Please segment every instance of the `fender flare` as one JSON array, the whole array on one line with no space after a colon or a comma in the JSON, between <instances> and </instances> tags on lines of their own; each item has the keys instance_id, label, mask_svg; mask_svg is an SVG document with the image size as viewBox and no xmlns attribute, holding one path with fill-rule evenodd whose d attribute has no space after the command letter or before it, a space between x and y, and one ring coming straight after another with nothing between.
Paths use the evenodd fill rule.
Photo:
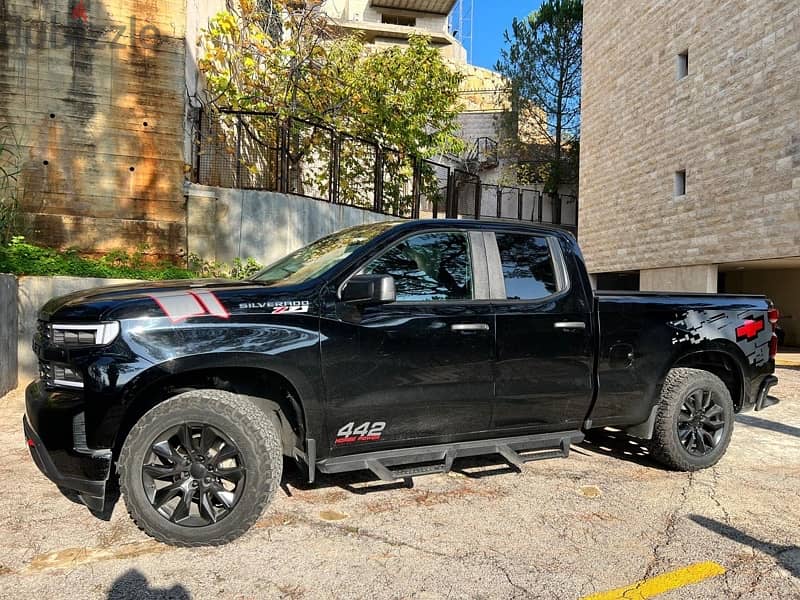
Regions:
<instances>
[{"instance_id":1,"label":"fender flare","mask_svg":"<svg viewBox=\"0 0 800 600\"><path fill-rule=\"evenodd\" d=\"M272 355L248 352L219 352L184 356L154 364L138 374L121 391L121 403L119 409L119 426L122 426L123 416L144 392L175 375L214 369L234 368L239 369L253 369L279 375L293 387L298 397L293 399L299 406L299 412L303 420L302 425L307 437L315 437L315 432L321 432L324 425L324 418L321 400L323 396L322 381L312 381L292 363Z\"/></svg>"}]
</instances>

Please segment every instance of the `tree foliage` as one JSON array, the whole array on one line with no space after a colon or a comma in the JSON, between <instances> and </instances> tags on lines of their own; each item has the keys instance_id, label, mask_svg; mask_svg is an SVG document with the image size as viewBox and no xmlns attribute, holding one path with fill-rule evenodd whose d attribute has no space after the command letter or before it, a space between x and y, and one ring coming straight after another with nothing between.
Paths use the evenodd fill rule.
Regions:
<instances>
[{"instance_id":1,"label":"tree foliage","mask_svg":"<svg viewBox=\"0 0 800 600\"><path fill-rule=\"evenodd\" d=\"M525 19L513 19L511 30L505 33L506 45L496 66L497 70L511 81L516 107L515 115L514 150L523 165L521 177L545 183L545 190L557 196L561 184L577 182L577 155L580 133L580 108L582 41L582 0L547 0Z\"/></svg>"},{"instance_id":2,"label":"tree foliage","mask_svg":"<svg viewBox=\"0 0 800 600\"><path fill-rule=\"evenodd\" d=\"M376 150L372 142L399 150L381 156L384 207L402 213L409 211L413 157L425 158L447 152L460 153L464 143L457 136L458 94L461 75L447 66L440 54L424 36L412 36L407 47L391 47L382 50L368 49L357 35L345 35L312 3L299 3L286 0L242 0L238 12L222 12L212 19L202 38L204 52L198 66L206 78L208 97L205 103L217 108L276 113L279 119L248 119L248 137L269 144L277 140L279 125L289 117L311 121L306 124L295 122L289 133L290 191L325 197L333 185L331 172L332 138L330 129L350 134L337 140L339 157L336 187L339 201L370 208L375 188ZM423 174L422 188L438 189L431 171ZM220 115L232 132L242 121ZM263 168L256 161L250 160L247 169Z\"/></svg>"},{"instance_id":3,"label":"tree foliage","mask_svg":"<svg viewBox=\"0 0 800 600\"><path fill-rule=\"evenodd\" d=\"M243 0L238 13L222 12L212 19L203 36L204 57L198 63L206 78L210 104L237 109L272 112L282 115L321 121L337 129L374 140L422 157L460 150L460 140L456 137L460 75L448 67L437 50L422 36L412 36L407 47L368 51L358 36L342 34L331 20L317 8L284 0L261 2Z\"/></svg>"}]
</instances>

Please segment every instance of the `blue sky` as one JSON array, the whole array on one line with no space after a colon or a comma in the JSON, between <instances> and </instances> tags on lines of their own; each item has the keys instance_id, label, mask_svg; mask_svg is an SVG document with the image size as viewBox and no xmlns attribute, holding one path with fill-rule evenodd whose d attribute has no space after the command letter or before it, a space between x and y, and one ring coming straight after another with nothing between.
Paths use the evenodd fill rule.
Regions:
<instances>
[{"instance_id":1,"label":"blue sky","mask_svg":"<svg viewBox=\"0 0 800 600\"><path fill-rule=\"evenodd\" d=\"M500 50L504 45L503 32L510 27L514 17L523 17L539 7L542 0L474 0L473 19L473 48L472 63L492 70L500 55Z\"/></svg>"}]
</instances>

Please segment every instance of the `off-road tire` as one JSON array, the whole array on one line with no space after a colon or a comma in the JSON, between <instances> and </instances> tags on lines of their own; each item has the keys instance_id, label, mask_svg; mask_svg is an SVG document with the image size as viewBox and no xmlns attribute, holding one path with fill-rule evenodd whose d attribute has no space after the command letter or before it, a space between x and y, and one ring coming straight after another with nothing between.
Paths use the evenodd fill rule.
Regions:
<instances>
[{"instance_id":1,"label":"off-road tire","mask_svg":"<svg viewBox=\"0 0 800 600\"><path fill-rule=\"evenodd\" d=\"M728 389L719 377L705 370L686 368L675 368L668 373L662 388L650 448L651 453L654 458L669 468L682 471L693 471L710 467L717 463L724 454L730 442L734 424L734 406ZM723 423L722 434L714 447L704 455L692 454L681 442L678 429L678 419L683 403L697 390L711 391L716 402L722 409L721 419Z\"/></svg>"},{"instance_id":2,"label":"off-road tire","mask_svg":"<svg viewBox=\"0 0 800 600\"><path fill-rule=\"evenodd\" d=\"M225 544L242 535L251 527L271 501L279 486L283 467L281 438L278 428L276 415L268 415L246 397L219 390L194 390L177 395L150 409L131 429L120 452L118 466L120 489L130 515L139 528L152 537L167 544L186 547ZM238 447L246 468L244 487L237 502L226 516L215 523L199 527L188 527L170 521L157 511L146 495L142 474L144 462L155 439L168 428L183 423L204 423L222 432Z\"/></svg>"}]
</instances>

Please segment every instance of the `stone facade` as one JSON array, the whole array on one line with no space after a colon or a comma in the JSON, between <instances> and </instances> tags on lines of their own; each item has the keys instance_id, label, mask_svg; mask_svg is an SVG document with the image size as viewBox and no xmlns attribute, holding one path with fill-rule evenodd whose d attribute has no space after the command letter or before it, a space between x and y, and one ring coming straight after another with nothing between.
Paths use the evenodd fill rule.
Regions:
<instances>
[{"instance_id":1,"label":"stone facade","mask_svg":"<svg viewBox=\"0 0 800 600\"><path fill-rule=\"evenodd\" d=\"M580 192L580 241L591 273L711 264L800 256L800 4L796 0L740 1L586 0L584 10L584 54ZM686 194L674 196L675 173L686 171ZM688 53L688 75L678 79L678 55Z\"/></svg>"}]
</instances>

